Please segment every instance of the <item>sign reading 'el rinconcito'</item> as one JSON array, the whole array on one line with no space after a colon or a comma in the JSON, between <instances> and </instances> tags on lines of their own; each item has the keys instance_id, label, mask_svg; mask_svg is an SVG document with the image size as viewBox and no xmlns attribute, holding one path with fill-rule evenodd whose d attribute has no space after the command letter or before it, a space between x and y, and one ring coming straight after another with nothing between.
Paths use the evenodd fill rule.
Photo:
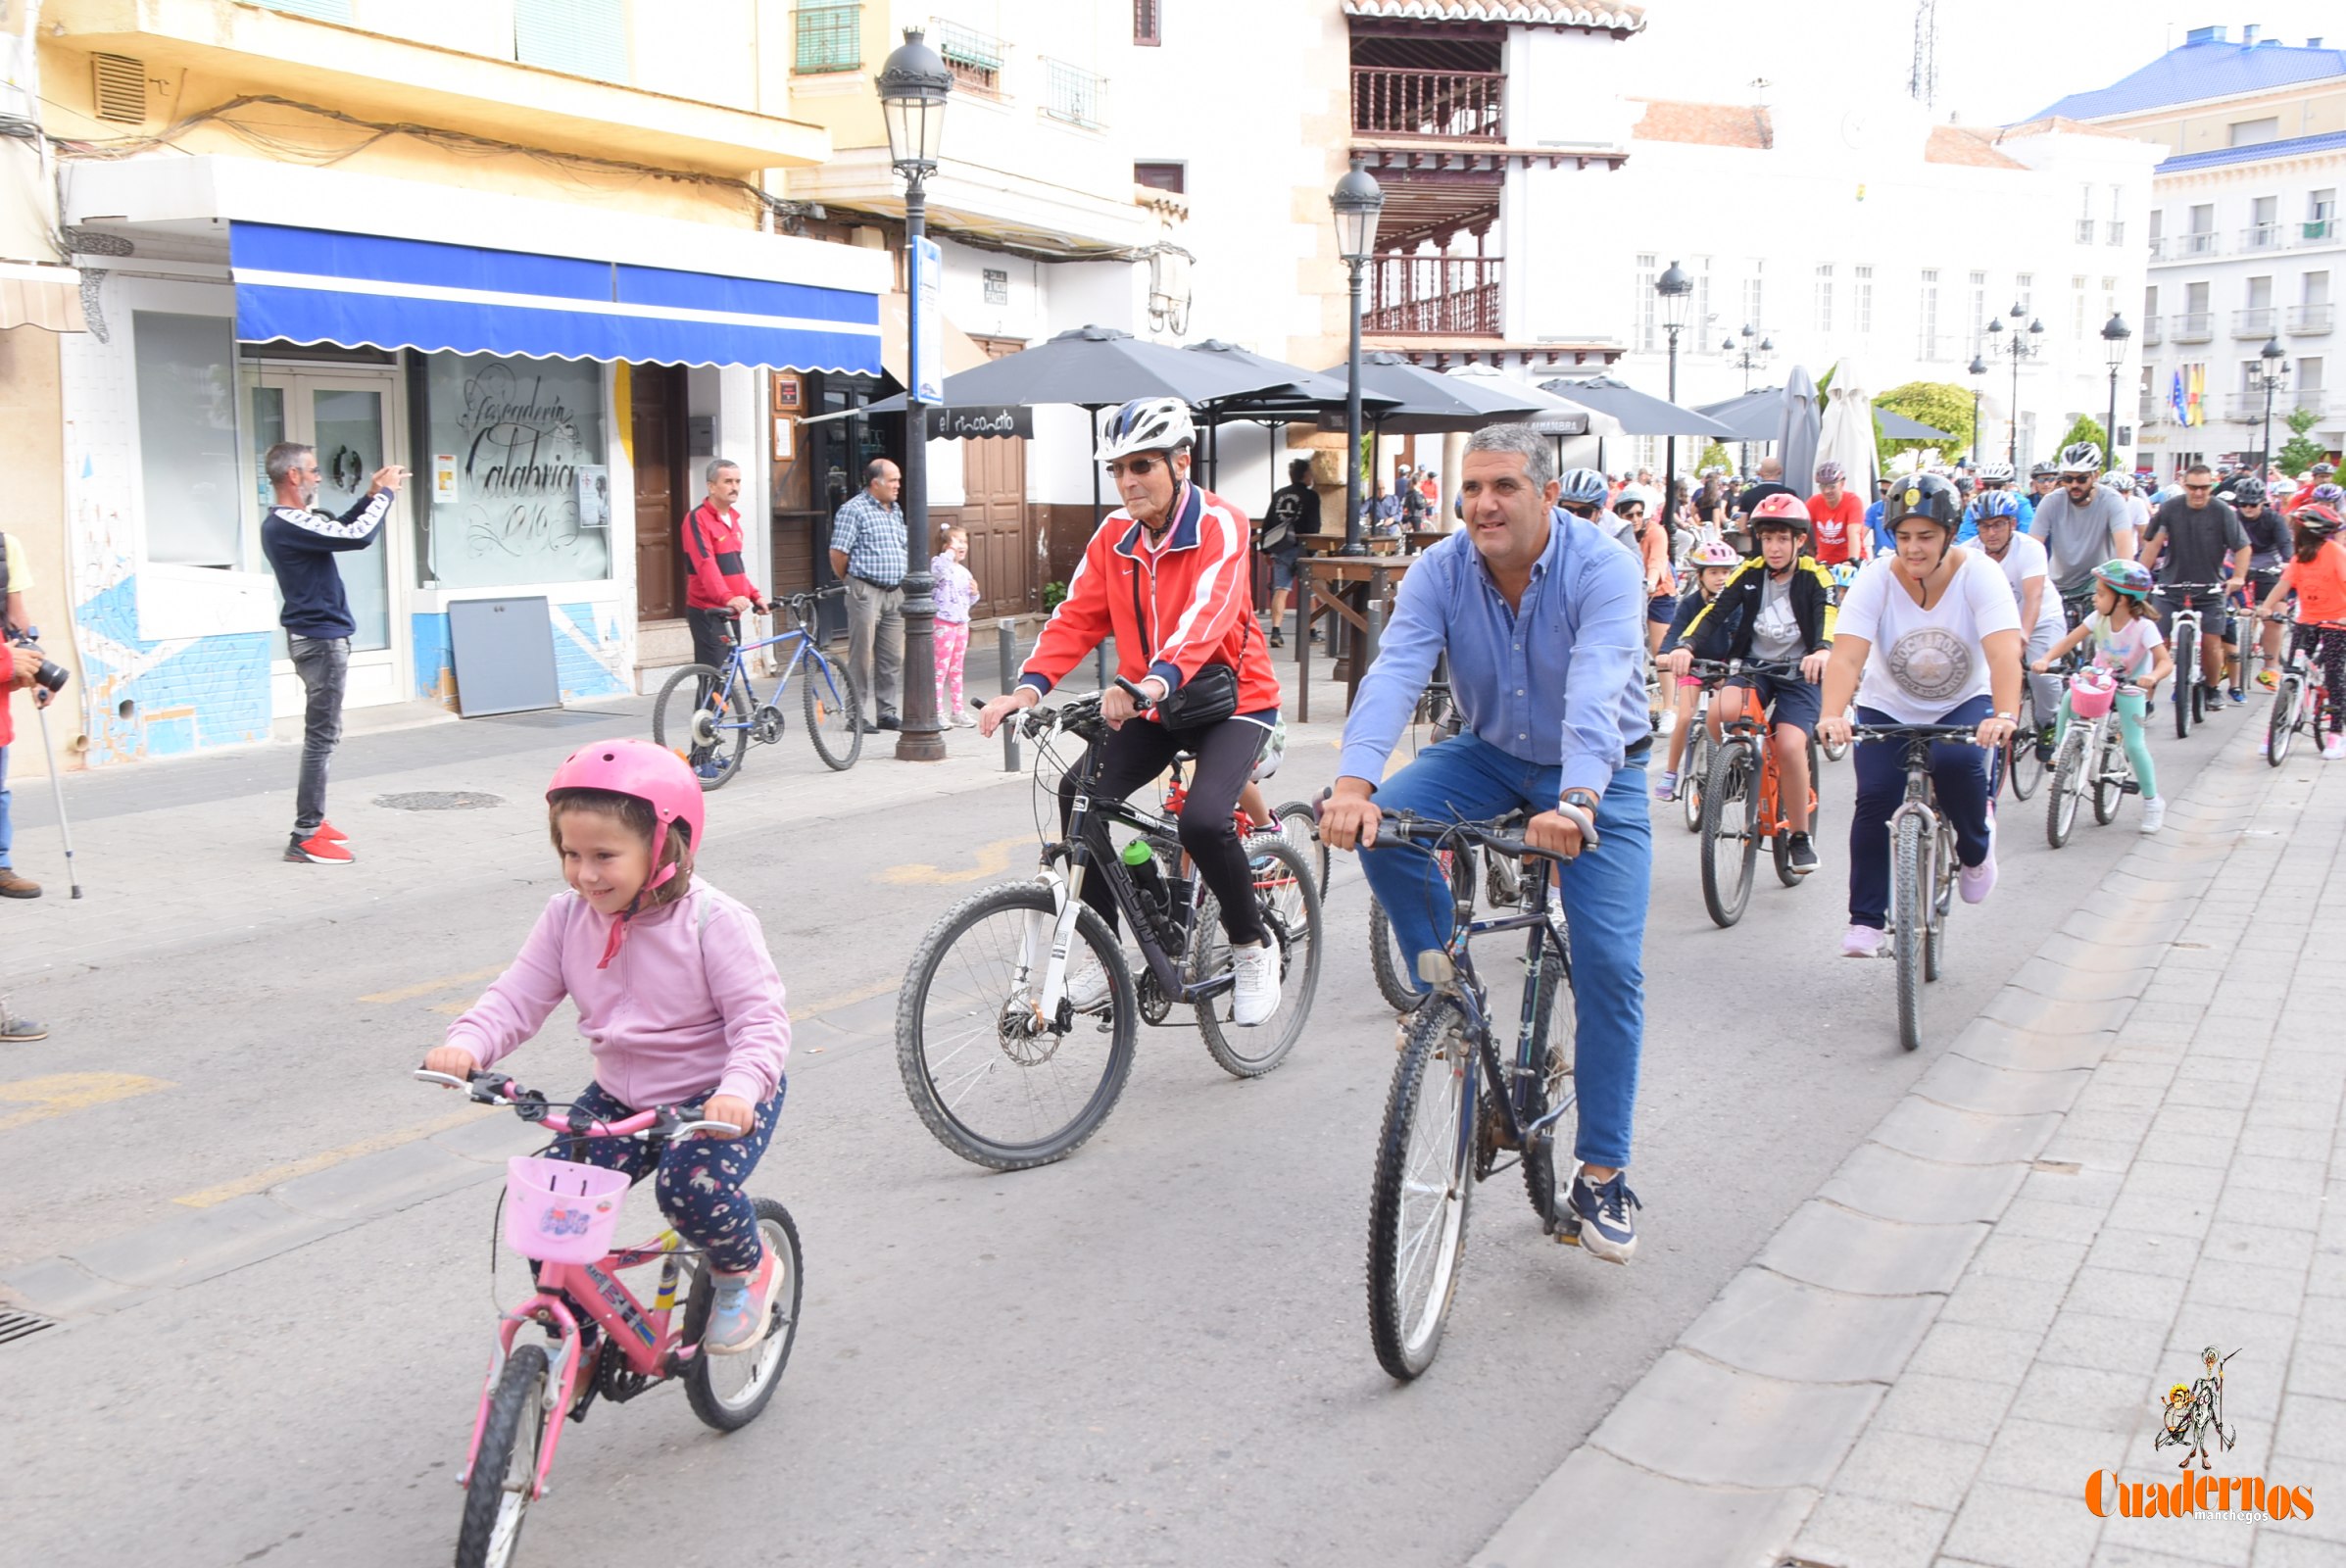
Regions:
<instances>
[{"instance_id":1,"label":"sign reading 'el rinconcito'","mask_svg":"<svg viewBox=\"0 0 2346 1568\"><path fill-rule=\"evenodd\" d=\"M434 485L431 533L433 574L443 586L465 587L597 580L610 576L609 533L581 517L579 477L605 464L600 366L478 356L432 356L427 374L431 449L456 457L454 483Z\"/></svg>"}]
</instances>

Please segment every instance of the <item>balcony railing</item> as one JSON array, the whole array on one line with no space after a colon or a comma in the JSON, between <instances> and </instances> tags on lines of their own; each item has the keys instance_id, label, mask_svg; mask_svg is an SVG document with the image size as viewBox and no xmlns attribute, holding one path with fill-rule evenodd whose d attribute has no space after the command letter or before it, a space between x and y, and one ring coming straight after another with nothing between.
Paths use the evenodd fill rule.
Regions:
<instances>
[{"instance_id":1,"label":"balcony railing","mask_svg":"<svg viewBox=\"0 0 2346 1568\"><path fill-rule=\"evenodd\" d=\"M2299 224L2297 238L2299 244L2304 245L2329 244L2337 241L2341 236L2338 220L2334 219L2323 219L2305 221Z\"/></svg>"},{"instance_id":2,"label":"balcony railing","mask_svg":"<svg viewBox=\"0 0 2346 1568\"><path fill-rule=\"evenodd\" d=\"M2288 308L2285 319L2286 331L2293 336L2309 336L2327 335L2332 329L2335 306L2327 303L2302 305Z\"/></svg>"},{"instance_id":3,"label":"balcony railing","mask_svg":"<svg viewBox=\"0 0 2346 1568\"><path fill-rule=\"evenodd\" d=\"M2096 226L2095 220L2087 218L2076 220L2076 242L2082 245L2090 245L2094 241Z\"/></svg>"},{"instance_id":4,"label":"balcony railing","mask_svg":"<svg viewBox=\"0 0 2346 1568\"><path fill-rule=\"evenodd\" d=\"M2292 393L2276 394L2275 408L2277 419L2284 404L2291 410L2304 412L2319 417L2324 416L2328 410L2325 391L2321 388L2305 388Z\"/></svg>"},{"instance_id":5,"label":"balcony railing","mask_svg":"<svg viewBox=\"0 0 2346 1568\"><path fill-rule=\"evenodd\" d=\"M2145 425L2157 422L2165 416L2168 409L2164 399L2155 393L2144 391L2139 394L2138 413L2138 422Z\"/></svg>"},{"instance_id":6,"label":"balcony railing","mask_svg":"<svg viewBox=\"0 0 2346 1568\"><path fill-rule=\"evenodd\" d=\"M2234 422L2255 423L2262 419L2266 406L2266 394L2261 390L2227 393L2225 404L2225 416ZM2287 393L2275 391L2273 406L2276 420L2289 410Z\"/></svg>"},{"instance_id":7,"label":"balcony railing","mask_svg":"<svg viewBox=\"0 0 2346 1568\"><path fill-rule=\"evenodd\" d=\"M2177 315L2170 318L2171 340L2177 343L2203 343L2211 340L2213 333L2213 314L2203 311Z\"/></svg>"},{"instance_id":8,"label":"balcony railing","mask_svg":"<svg viewBox=\"0 0 2346 1568\"><path fill-rule=\"evenodd\" d=\"M1365 332L1390 335L1500 335L1502 262L1500 258L1396 254L1372 257L1367 276L1362 326Z\"/></svg>"},{"instance_id":9,"label":"balcony railing","mask_svg":"<svg viewBox=\"0 0 2346 1568\"><path fill-rule=\"evenodd\" d=\"M2124 220L2114 219L2108 221L2106 232L2107 243L2114 247L2121 246L2125 243L2126 225Z\"/></svg>"},{"instance_id":10,"label":"balcony railing","mask_svg":"<svg viewBox=\"0 0 2346 1568\"><path fill-rule=\"evenodd\" d=\"M861 7L860 3L835 3L827 4L801 4L793 14L794 35L793 71L798 74L822 74L859 70L861 66L860 48Z\"/></svg>"},{"instance_id":11,"label":"balcony railing","mask_svg":"<svg viewBox=\"0 0 2346 1568\"><path fill-rule=\"evenodd\" d=\"M2141 335L2141 343L2146 347L2154 347L2160 345L2164 340L2161 318L2154 316L2144 318Z\"/></svg>"},{"instance_id":12,"label":"balcony railing","mask_svg":"<svg viewBox=\"0 0 2346 1568\"><path fill-rule=\"evenodd\" d=\"M2250 226L2239 231L2239 247L2242 252L2256 252L2277 249L2281 242L2281 226L2276 223L2263 223Z\"/></svg>"},{"instance_id":13,"label":"balcony railing","mask_svg":"<svg viewBox=\"0 0 2346 1568\"><path fill-rule=\"evenodd\" d=\"M939 19L931 23L932 42L953 76L954 91L970 91L982 97L997 98L1001 96L1001 78L1007 47L1003 39L958 24Z\"/></svg>"},{"instance_id":14,"label":"balcony railing","mask_svg":"<svg viewBox=\"0 0 2346 1568\"><path fill-rule=\"evenodd\" d=\"M2215 255L2217 236L2212 230L2191 232L2169 237L2169 260Z\"/></svg>"},{"instance_id":15,"label":"balcony railing","mask_svg":"<svg viewBox=\"0 0 2346 1568\"><path fill-rule=\"evenodd\" d=\"M1384 136L1500 141L1504 73L1451 72L1365 66L1352 69L1352 126L1356 132Z\"/></svg>"},{"instance_id":16,"label":"balcony railing","mask_svg":"<svg viewBox=\"0 0 2346 1568\"><path fill-rule=\"evenodd\" d=\"M1101 102L1104 94L1105 78L1058 60L1045 59L1047 89L1044 112L1051 118L1088 128L1098 128L1103 124Z\"/></svg>"},{"instance_id":17,"label":"balcony railing","mask_svg":"<svg viewBox=\"0 0 2346 1568\"><path fill-rule=\"evenodd\" d=\"M2276 330L2278 312L2273 307L2239 309L2232 313L2231 336L2240 339L2271 338Z\"/></svg>"}]
</instances>

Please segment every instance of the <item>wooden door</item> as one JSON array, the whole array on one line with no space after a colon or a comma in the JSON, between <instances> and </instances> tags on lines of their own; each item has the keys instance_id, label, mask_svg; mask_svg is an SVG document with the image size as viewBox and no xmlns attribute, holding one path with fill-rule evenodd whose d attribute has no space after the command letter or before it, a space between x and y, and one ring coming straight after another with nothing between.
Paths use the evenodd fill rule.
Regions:
<instances>
[{"instance_id":1,"label":"wooden door","mask_svg":"<svg viewBox=\"0 0 2346 1568\"><path fill-rule=\"evenodd\" d=\"M1013 437L989 437L963 440L964 495L960 520L970 540L969 566L985 596L972 612L981 618L1019 614L1041 608L1036 581L1035 537L1028 527L1025 473L1026 440ZM1018 352L1026 346L1015 338L976 338L992 359Z\"/></svg>"},{"instance_id":2,"label":"wooden door","mask_svg":"<svg viewBox=\"0 0 2346 1568\"><path fill-rule=\"evenodd\" d=\"M653 365L631 366L631 418L634 475L636 561L639 623L680 618L684 612L684 563L676 532L686 505L685 389L681 368Z\"/></svg>"}]
</instances>

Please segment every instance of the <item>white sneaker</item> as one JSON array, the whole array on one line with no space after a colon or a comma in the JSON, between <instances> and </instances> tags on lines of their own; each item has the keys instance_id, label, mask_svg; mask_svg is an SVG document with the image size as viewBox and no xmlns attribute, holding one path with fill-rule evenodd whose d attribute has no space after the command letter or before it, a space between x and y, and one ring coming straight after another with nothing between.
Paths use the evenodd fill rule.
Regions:
<instances>
[{"instance_id":1,"label":"white sneaker","mask_svg":"<svg viewBox=\"0 0 2346 1568\"><path fill-rule=\"evenodd\" d=\"M1112 989L1107 970L1087 953L1070 956L1064 982L1066 1000L1076 1012L1095 1012L1107 1004Z\"/></svg>"},{"instance_id":2,"label":"white sneaker","mask_svg":"<svg viewBox=\"0 0 2346 1568\"><path fill-rule=\"evenodd\" d=\"M1281 992L1276 956L1266 943L1231 948L1235 986L1233 996L1233 1022L1242 1027L1256 1027L1270 1017L1279 1007Z\"/></svg>"},{"instance_id":3,"label":"white sneaker","mask_svg":"<svg viewBox=\"0 0 2346 1568\"><path fill-rule=\"evenodd\" d=\"M2163 825L2167 803L2162 797L2149 799L2143 803L2143 812L2139 830L2143 835L2157 833Z\"/></svg>"},{"instance_id":4,"label":"white sneaker","mask_svg":"<svg viewBox=\"0 0 2346 1568\"><path fill-rule=\"evenodd\" d=\"M2346 735L2332 733L2325 736L2322 741L2321 755L2324 760L2333 760L2346 759Z\"/></svg>"}]
</instances>

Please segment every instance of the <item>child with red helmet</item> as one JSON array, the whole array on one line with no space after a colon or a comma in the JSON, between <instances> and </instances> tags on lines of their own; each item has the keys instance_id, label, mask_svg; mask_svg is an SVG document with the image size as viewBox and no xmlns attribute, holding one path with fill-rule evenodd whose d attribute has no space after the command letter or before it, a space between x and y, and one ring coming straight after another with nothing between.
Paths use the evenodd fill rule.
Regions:
<instances>
[{"instance_id":1,"label":"child with red helmet","mask_svg":"<svg viewBox=\"0 0 2346 1568\"><path fill-rule=\"evenodd\" d=\"M659 1153L656 1193L663 1217L709 1258L716 1293L703 1347L712 1355L747 1351L764 1338L783 1274L760 1238L751 1200L741 1187L769 1143L783 1101L791 1032L782 986L754 912L693 875L705 824L702 789L687 763L672 752L642 740L612 740L584 746L561 766L547 790L551 833L568 889L551 899L514 961L423 1060L426 1069L468 1078L531 1039L564 998L574 1001L597 1074L574 1103L597 1120L615 1121L647 1108L706 1101L701 1117L731 1124L733 1137L673 1141ZM645 1176L653 1170L652 1149L632 1138L559 1140L556 1156Z\"/></svg>"}]
</instances>

